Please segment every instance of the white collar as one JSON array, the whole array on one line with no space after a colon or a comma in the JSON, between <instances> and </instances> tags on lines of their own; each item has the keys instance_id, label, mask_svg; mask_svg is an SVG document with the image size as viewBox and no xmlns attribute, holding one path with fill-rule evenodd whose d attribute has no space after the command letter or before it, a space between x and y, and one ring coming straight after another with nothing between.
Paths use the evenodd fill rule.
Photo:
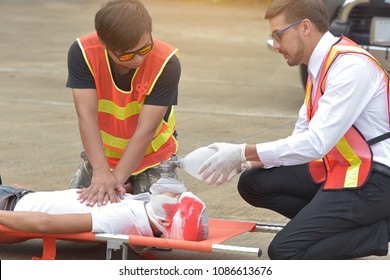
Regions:
<instances>
[{"instance_id":1,"label":"white collar","mask_svg":"<svg viewBox=\"0 0 390 280\"><path fill-rule=\"evenodd\" d=\"M308 65L308 70L309 74L311 74L314 80L316 80L320 70L323 62L331 46L335 44L339 38L334 36L328 31L322 37L316 46L311 56L310 57Z\"/></svg>"}]
</instances>

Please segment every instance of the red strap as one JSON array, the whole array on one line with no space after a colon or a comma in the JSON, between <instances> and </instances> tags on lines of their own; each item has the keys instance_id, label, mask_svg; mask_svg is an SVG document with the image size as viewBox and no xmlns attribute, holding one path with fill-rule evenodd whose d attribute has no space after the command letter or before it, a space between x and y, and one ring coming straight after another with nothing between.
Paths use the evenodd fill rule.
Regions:
<instances>
[{"instance_id":1,"label":"red strap","mask_svg":"<svg viewBox=\"0 0 390 280\"><path fill-rule=\"evenodd\" d=\"M42 258L34 257L33 256L32 260L55 260L56 256L56 238L52 236L44 236L42 237L43 245L43 249Z\"/></svg>"}]
</instances>

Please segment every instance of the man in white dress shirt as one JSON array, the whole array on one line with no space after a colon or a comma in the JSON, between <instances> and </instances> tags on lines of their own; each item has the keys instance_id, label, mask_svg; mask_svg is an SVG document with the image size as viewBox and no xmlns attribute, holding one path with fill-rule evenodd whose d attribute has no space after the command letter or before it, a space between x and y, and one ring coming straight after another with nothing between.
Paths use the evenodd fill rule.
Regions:
<instances>
[{"instance_id":1,"label":"man in white dress shirt","mask_svg":"<svg viewBox=\"0 0 390 280\"><path fill-rule=\"evenodd\" d=\"M242 173L238 185L238 191L244 200L254 206L273 210L291 219L281 232L277 233L267 251L271 259L348 259L374 255L387 255L390 232L390 173L389 76L370 54L345 37L334 37L329 31L326 8L321 0L274 0L268 9L265 16L269 21L275 48L286 59L288 66L308 65L308 77L306 98L291 136L271 142L255 144L241 144L215 143L209 146L219 151L199 168L199 173L210 182L222 183L227 180L229 174L246 161L257 162L257 167Z\"/></svg>"}]
</instances>

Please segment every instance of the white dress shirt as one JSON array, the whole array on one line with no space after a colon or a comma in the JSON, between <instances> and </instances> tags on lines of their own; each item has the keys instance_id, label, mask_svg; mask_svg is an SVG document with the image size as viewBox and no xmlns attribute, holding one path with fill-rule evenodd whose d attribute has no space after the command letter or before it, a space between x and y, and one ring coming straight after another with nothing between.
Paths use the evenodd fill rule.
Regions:
<instances>
[{"instance_id":1,"label":"white dress shirt","mask_svg":"<svg viewBox=\"0 0 390 280\"><path fill-rule=\"evenodd\" d=\"M331 66L327 75L324 94L319 100L317 110L309 124L307 118L306 104L303 104L299 112L299 116L292 135L286 138L256 145L258 155L266 168L301 164L324 157L336 144L339 140L348 130L353 125L361 132L365 139L369 140L390 131L389 120L386 76L371 59L364 55L349 53L339 55ZM339 39L327 31L317 45L309 60L308 71L313 80L313 96L318 85L321 66L329 49ZM390 138L371 146L373 153L373 161L390 166Z\"/></svg>"}]
</instances>

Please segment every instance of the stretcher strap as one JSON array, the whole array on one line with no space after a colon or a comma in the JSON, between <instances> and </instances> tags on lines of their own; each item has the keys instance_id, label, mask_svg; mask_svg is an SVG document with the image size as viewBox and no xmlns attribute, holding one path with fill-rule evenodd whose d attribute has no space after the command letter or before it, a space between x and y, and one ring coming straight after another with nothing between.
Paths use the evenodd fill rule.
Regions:
<instances>
[{"instance_id":1,"label":"stretcher strap","mask_svg":"<svg viewBox=\"0 0 390 280\"><path fill-rule=\"evenodd\" d=\"M95 240L95 233L89 232L85 232L87 233L65 234L49 235L45 235L41 237L43 242L42 247L43 251L42 256L42 258L36 257L31 258L34 260L55 260L56 258L56 243L57 239L60 240L76 241L87 242L94 242Z\"/></svg>"},{"instance_id":2,"label":"stretcher strap","mask_svg":"<svg viewBox=\"0 0 390 280\"><path fill-rule=\"evenodd\" d=\"M44 236L42 237L43 245L43 249L42 258L34 257L33 256L32 260L55 260L56 256L56 238L52 236Z\"/></svg>"},{"instance_id":3,"label":"stretcher strap","mask_svg":"<svg viewBox=\"0 0 390 280\"><path fill-rule=\"evenodd\" d=\"M3 233L27 239L33 239L37 238L42 239L42 258L36 257L31 258L34 260L54 260L56 257L56 240L78 241L83 242L96 242L95 239L96 234L91 232L78 233L72 234L61 234L45 235L37 233L25 232L16 231L2 225L0 225L0 233Z\"/></svg>"}]
</instances>

